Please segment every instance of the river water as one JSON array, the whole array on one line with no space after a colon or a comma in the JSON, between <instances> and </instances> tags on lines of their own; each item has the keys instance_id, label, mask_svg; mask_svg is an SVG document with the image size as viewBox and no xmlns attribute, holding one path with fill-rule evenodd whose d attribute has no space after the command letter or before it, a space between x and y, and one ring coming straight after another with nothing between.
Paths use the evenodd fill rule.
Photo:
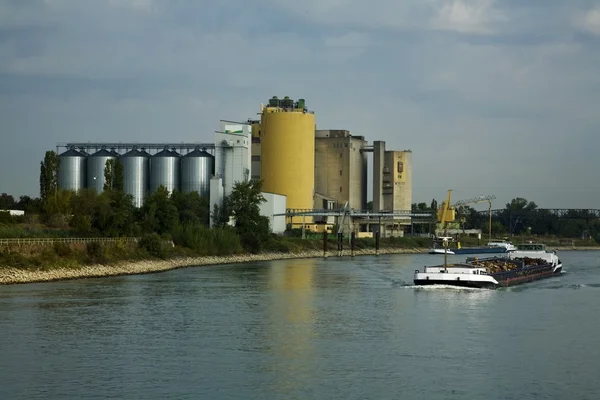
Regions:
<instances>
[{"instance_id":1,"label":"river water","mask_svg":"<svg viewBox=\"0 0 600 400\"><path fill-rule=\"evenodd\" d=\"M440 288L432 289L415 288L411 283L414 270L443 259L433 255L393 255L344 258L292 260L181 269L158 274L0 287L0 399L389 399L600 399L600 252L564 252L560 254L566 269L562 276L507 289L489 290ZM465 257L451 256L449 260L461 260Z\"/></svg>"}]
</instances>

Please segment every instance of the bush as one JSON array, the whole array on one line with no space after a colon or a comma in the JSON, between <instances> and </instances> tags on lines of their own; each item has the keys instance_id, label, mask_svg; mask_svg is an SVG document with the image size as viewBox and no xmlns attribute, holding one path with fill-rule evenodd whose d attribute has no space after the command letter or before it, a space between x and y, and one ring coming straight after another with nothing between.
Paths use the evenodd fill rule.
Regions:
<instances>
[{"instance_id":1,"label":"bush","mask_svg":"<svg viewBox=\"0 0 600 400\"><path fill-rule=\"evenodd\" d=\"M68 243L63 243L55 242L53 248L54 248L54 252L60 257L67 257L71 256L72 252L73 252L71 247Z\"/></svg>"},{"instance_id":2,"label":"bush","mask_svg":"<svg viewBox=\"0 0 600 400\"><path fill-rule=\"evenodd\" d=\"M139 247L144 249L150 254L155 257L160 258L165 258L165 250L163 246L163 241L157 233L152 233L154 234L144 235L139 242Z\"/></svg>"},{"instance_id":3,"label":"bush","mask_svg":"<svg viewBox=\"0 0 600 400\"><path fill-rule=\"evenodd\" d=\"M96 242L91 242L86 244L86 253L88 258L88 262L94 263L98 263L103 264L107 262L106 257L104 253L104 249L101 244L102 243Z\"/></svg>"},{"instance_id":4,"label":"bush","mask_svg":"<svg viewBox=\"0 0 600 400\"><path fill-rule=\"evenodd\" d=\"M173 231L172 237L175 244L181 246L191 249L198 255L226 255L238 253L242 251L240 239L233 229L228 227L211 229L199 223L190 223L176 227Z\"/></svg>"}]
</instances>

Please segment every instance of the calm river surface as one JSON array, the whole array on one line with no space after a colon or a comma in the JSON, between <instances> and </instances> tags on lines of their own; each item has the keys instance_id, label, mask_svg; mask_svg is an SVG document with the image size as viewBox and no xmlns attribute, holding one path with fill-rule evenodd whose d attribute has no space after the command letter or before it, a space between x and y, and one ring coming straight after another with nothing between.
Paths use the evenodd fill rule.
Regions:
<instances>
[{"instance_id":1,"label":"calm river surface","mask_svg":"<svg viewBox=\"0 0 600 400\"><path fill-rule=\"evenodd\" d=\"M415 255L295 260L182 269L159 274L0 287L0 399L440 399L600 399L600 252L561 252L566 272L560 277L512 288L495 290L424 289L411 286L413 270L442 260L443 256ZM465 256L452 256L451 260L463 260Z\"/></svg>"}]
</instances>

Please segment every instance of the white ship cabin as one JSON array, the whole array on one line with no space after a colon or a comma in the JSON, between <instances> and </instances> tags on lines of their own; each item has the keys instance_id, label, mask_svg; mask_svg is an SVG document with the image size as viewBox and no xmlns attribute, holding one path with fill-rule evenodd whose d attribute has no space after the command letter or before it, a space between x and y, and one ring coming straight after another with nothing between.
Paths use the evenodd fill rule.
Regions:
<instances>
[{"instance_id":1,"label":"white ship cabin","mask_svg":"<svg viewBox=\"0 0 600 400\"><path fill-rule=\"evenodd\" d=\"M501 241L495 240L497 241L492 241L488 242L487 246L492 247L502 247L507 249L508 250L515 250L518 248L515 246L510 242L503 240L499 240Z\"/></svg>"},{"instance_id":2,"label":"white ship cabin","mask_svg":"<svg viewBox=\"0 0 600 400\"><path fill-rule=\"evenodd\" d=\"M474 274L479 275L487 274L485 268L469 266L462 264L457 265L449 265L445 268L443 265L433 266L425 266L424 273L437 273L460 274L466 274L470 275Z\"/></svg>"},{"instance_id":3,"label":"white ship cabin","mask_svg":"<svg viewBox=\"0 0 600 400\"><path fill-rule=\"evenodd\" d=\"M556 256L556 251L547 251L545 244L537 243L528 243L524 244L518 244L518 249L515 251L509 253L509 258L514 259L527 257L532 258L538 258L543 259L550 263L555 265L561 263L557 255Z\"/></svg>"},{"instance_id":4,"label":"white ship cabin","mask_svg":"<svg viewBox=\"0 0 600 400\"><path fill-rule=\"evenodd\" d=\"M517 247L519 251L535 251L546 252L546 248L545 244L535 243L527 243L525 244L518 244Z\"/></svg>"}]
</instances>

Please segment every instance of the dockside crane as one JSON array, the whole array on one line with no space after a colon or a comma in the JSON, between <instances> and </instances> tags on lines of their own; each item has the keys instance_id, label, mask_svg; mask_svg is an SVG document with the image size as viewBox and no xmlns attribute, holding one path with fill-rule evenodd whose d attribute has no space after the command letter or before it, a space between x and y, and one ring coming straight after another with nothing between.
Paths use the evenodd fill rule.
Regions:
<instances>
[{"instance_id":1,"label":"dockside crane","mask_svg":"<svg viewBox=\"0 0 600 400\"><path fill-rule=\"evenodd\" d=\"M442 238L442 242L444 249L444 267L447 268L447 252L449 243L449 239L447 232L447 228L448 222L453 222L455 219L455 211L454 207L450 206L451 200L451 195L452 189L448 189L446 201L443 202L437 213L437 217L441 224L444 234Z\"/></svg>"},{"instance_id":2,"label":"dockside crane","mask_svg":"<svg viewBox=\"0 0 600 400\"><path fill-rule=\"evenodd\" d=\"M449 188L446 199L442 204L437 211L437 217L445 234L442 238L444 249L444 265L447 265L447 250L449 242L449 237L447 232L448 228L448 223L456 220L456 207L484 202L488 202L489 206L489 231L488 229L489 240L491 240L491 212L492 202L496 197L493 195L483 195L468 199L460 200L451 205L451 195L452 189Z\"/></svg>"}]
</instances>

